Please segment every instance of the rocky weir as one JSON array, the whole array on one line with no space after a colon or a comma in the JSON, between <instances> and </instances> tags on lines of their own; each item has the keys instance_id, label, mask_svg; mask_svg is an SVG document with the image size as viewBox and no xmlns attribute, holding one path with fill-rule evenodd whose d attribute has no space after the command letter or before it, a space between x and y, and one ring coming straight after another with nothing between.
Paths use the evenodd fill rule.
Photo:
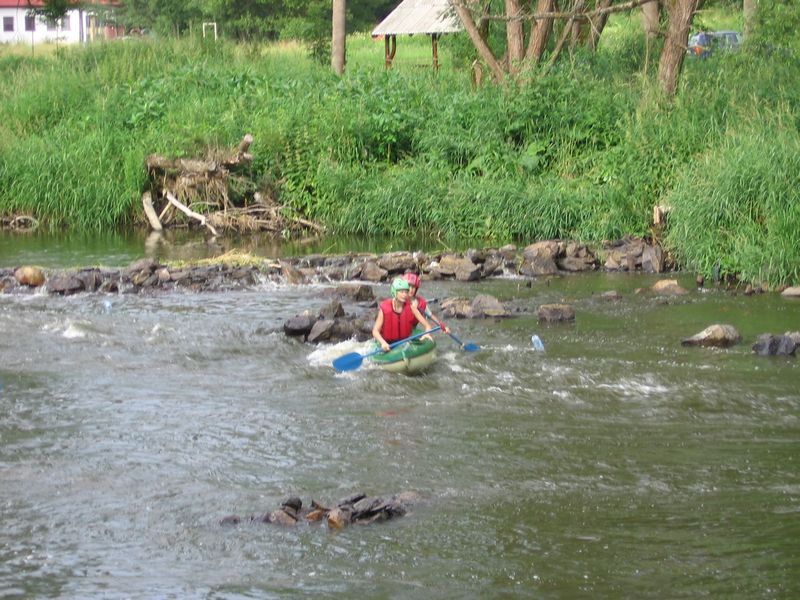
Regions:
<instances>
[{"instance_id":1,"label":"rocky weir","mask_svg":"<svg viewBox=\"0 0 800 600\"><path fill-rule=\"evenodd\" d=\"M380 254L311 255L277 259L257 259L252 256L221 258L209 264L177 265L164 264L152 259L142 259L119 269L95 267L50 271L31 266L0 268L0 294L25 294L40 293L65 296L80 293L128 294L154 294L172 291L217 292L246 289L270 282L294 285L342 282L328 290L328 300L318 311L299 314L287 320L282 327L285 334L313 344L354 339L362 341L370 339L377 301L372 285L382 283L406 272L417 272L427 280L449 279L467 283L493 277L511 275L529 279L590 271L659 273L675 270L675 265L659 245L640 239L626 238L605 244L598 250L577 242L554 240L537 242L521 248L513 245L456 252L431 253L403 251ZM443 318L507 318L519 314L518 310L484 293L473 296L442 299L437 312ZM681 341L682 345L728 347L742 342L741 337L730 325L715 324L696 335ZM755 354L793 356L800 342L798 332L787 332L781 335L763 334L752 347ZM575 310L569 304L546 304L537 308L539 322L570 323L576 320ZM661 296L677 296L689 293L673 279L660 279L650 290ZM800 288L794 287L782 291L785 297L800 297ZM617 293L609 290L602 297L610 301L621 300ZM749 286L743 293L758 293ZM705 284L699 277L698 286Z\"/></svg>"}]
</instances>

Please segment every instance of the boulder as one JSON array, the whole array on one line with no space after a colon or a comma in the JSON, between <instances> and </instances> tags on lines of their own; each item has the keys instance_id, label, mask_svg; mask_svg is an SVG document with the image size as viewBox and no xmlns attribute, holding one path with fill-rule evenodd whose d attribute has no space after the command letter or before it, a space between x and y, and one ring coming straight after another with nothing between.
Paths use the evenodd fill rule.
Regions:
<instances>
[{"instance_id":1,"label":"boulder","mask_svg":"<svg viewBox=\"0 0 800 600\"><path fill-rule=\"evenodd\" d=\"M31 287L38 287L44 284L45 280L45 276L42 270L37 267L29 266L24 266L14 270L14 277L19 284Z\"/></svg>"},{"instance_id":2,"label":"boulder","mask_svg":"<svg viewBox=\"0 0 800 600\"><path fill-rule=\"evenodd\" d=\"M367 260L362 267L361 272L361 278L368 281L379 282L384 280L388 275L388 270L381 268L374 260Z\"/></svg>"},{"instance_id":3,"label":"boulder","mask_svg":"<svg viewBox=\"0 0 800 600\"><path fill-rule=\"evenodd\" d=\"M472 308L472 303L468 298L447 298L441 302L441 306L442 316L445 318L472 318L474 315Z\"/></svg>"},{"instance_id":4,"label":"boulder","mask_svg":"<svg viewBox=\"0 0 800 600\"><path fill-rule=\"evenodd\" d=\"M147 271L148 274L154 272L160 265L153 259L149 258L145 258L133 262L128 267L123 270L123 276L127 278L132 278L137 273L141 271Z\"/></svg>"},{"instance_id":5,"label":"boulder","mask_svg":"<svg viewBox=\"0 0 800 600\"><path fill-rule=\"evenodd\" d=\"M50 293L64 295L69 295L80 292L84 290L84 283L74 275L69 273L60 274L50 278L47 285L47 288Z\"/></svg>"},{"instance_id":6,"label":"boulder","mask_svg":"<svg viewBox=\"0 0 800 600\"><path fill-rule=\"evenodd\" d=\"M590 256L581 257L575 256L569 256L557 260L557 265L560 270L571 272L580 272L590 270L594 270L596 265L594 257Z\"/></svg>"},{"instance_id":7,"label":"boulder","mask_svg":"<svg viewBox=\"0 0 800 600\"><path fill-rule=\"evenodd\" d=\"M800 298L800 286L787 287L782 293L781 291L781 296L786 297L796 298Z\"/></svg>"},{"instance_id":8,"label":"boulder","mask_svg":"<svg viewBox=\"0 0 800 600\"><path fill-rule=\"evenodd\" d=\"M656 293L662 295L682 295L688 293L687 290L681 287L676 280L672 279L666 280L658 280L651 288L651 290Z\"/></svg>"},{"instance_id":9,"label":"boulder","mask_svg":"<svg viewBox=\"0 0 800 600\"><path fill-rule=\"evenodd\" d=\"M345 298L355 302L369 302L375 300L375 295L372 287L364 284L356 284L352 285L342 285L338 286L329 292L332 295Z\"/></svg>"},{"instance_id":10,"label":"boulder","mask_svg":"<svg viewBox=\"0 0 800 600\"><path fill-rule=\"evenodd\" d=\"M516 260L517 247L512 244L508 244L503 246L499 249L499 253L504 261L512 261L512 262Z\"/></svg>"},{"instance_id":11,"label":"boulder","mask_svg":"<svg viewBox=\"0 0 800 600\"><path fill-rule=\"evenodd\" d=\"M541 305L538 309L537 314L539 322L569 322L575 320L575 311L570 305L557 303Z\"/></svg>"},{"instance_id":12,"label":"boulder","mask_svg":"<svg viewBox=\"0 0 800 600\"><path fill-rule=\"evenodd\" d=\"M283 327L285 335L292 336L301 336L305 337L309 334L317 319L307 312L303 314L294 316L284 323Z\"/></svg>"},{"instance_id":13,"label":"boulder","mask_svg":"<svg viewBox=\"0 0 800 600\"><path fill-rule=\"evenodd\" d=\"M83 282L84 290L88 292L93 292L99 289L103 282L103 276L99 269L84 269L77 272L76 277Z\"/></svg>"},{"instance_id":14,"label":"boulder","mask_svg":"<svg viewBox=\"0 0 800 600\"><path fill-rule=\"evenodd\" d=\"M553 258L548 256L539 256L528 259L524 259L519 268L519 274L530 277L548 275L553 275L558 273L558 266Z\"/></svg>"},{"instance_id":15,"label":"boulder","mask_svg":"<svg viewBox=\"0 0 800 600\"><path fill-rule=\"evenodd\" d=\"M326 319L322 318L314 323L306 339L310 343L316 343L328 341L335 337L336 320L332 319Z\"/></svg>"},{"instance_id":16,"label":"boulder","mask_svg":"<svg viewBox=\"0 0 800 600\"><path fill-rule=\"evenodd\" d=\"M727 347L734 345L741 341L741 335L733 326L725 324L713 324L692 337L683 339L681 344L685 346Z\"/></svg>"},{"instance_id":17,"label":"boulder","mask_svg":"<svg viewBox=\"0 0 800 600\"><path fill-rule=\"evenodd\" d=\"M495 297L485 294L478 294L473 300L471 304L471 309L473 317L508 317L509 313L505 306Z\"/></svg>"},{"instance_id":18,"label":"boulder","mask_svg":"<svg viewBox=\"0 0 800 600\"><path fill-rule=\"evenodd\" d=\"M321 319L332 319L345 316L345 311L340 301L336 299L333 299L326 305L321 308L318 315Z\"/></svg>"},{"instance_id":19,"label":"boulder","mask_svg":"<svg viewBox=\"0 0 800 600\"><path fill-rule=\"evenodd\" d=\"M664 269L664 255L663 251L659 245L648 245L644 246L641 258L641 264L642 270L646 273L661 273Z\"/></svg>"},{"instance_id":20,"label":"boulder","mask_svg":"<svg viewBox=\"0 0 800 600\"><path fill-rule=\"evenodd\" d=\"M281 263L281 272L284 279L289 285L298 285L308 283L308 277L299 269L288 263Z\"/></svg>"},{"instance_id":21,"label":"boulder","mask_svg":"<svg viewBox=\"0 0 800 600\"><path fill-rule=\"evenodd\" d=\"M377 262L378 266L387 271L388 275L400 274L410 270L415 270L417 267L417 263L413 255L409 252L394 252L382 255Z\"/></svg>"},{"instance_id":22,"label":"boulder","mask_svg":"<svg viewBox=\"0 0 800 600\"><path fill-rule=\"evenodd\" d=\"M474 263L468 259L463 259L457 264L454 275L456 280L464 282L477 280L481 278L482 270L482 266Z\"/></svg>"},{"instance_id":23,"label":"boulder","mask_svg":"<svg viewBox=\"0 0 800 600\"><path fill-rule=\"evenodd\" d=\"M560 245L558 241L554 240L546 240L531 244L522 250L523 259L527 261L531 261L536 258L548 258L555 259L559 257L560 253Z\"/></svg>"},{"instance_id":24,"label":"boulder","mask_svg":"<svg viewBox=\"0 0 800 600\"><path fill-rule=\"evenodd\" d=\"M758 337L756 342L752 347L753 352L761 356L794 356L798 343L789 335L781 335L763 334Z\"/></svg>"}]
</instances>

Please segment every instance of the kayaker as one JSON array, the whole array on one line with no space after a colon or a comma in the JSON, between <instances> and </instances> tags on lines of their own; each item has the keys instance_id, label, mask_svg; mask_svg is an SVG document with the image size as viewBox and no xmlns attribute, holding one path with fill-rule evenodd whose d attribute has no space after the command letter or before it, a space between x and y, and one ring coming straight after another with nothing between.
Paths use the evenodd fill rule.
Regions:
<instances>
[{"instance_id":1,"label":"kayaker","mask_svg":"<svg viewBox=\"0 0 800 600\"><path fill-rule=\"evenodd\" d=\"M409 295L412 305L416 306L420 313L429 318L442 327L442 330L448 335L450 332L449 328L439 319L431 311L428 306L427 300L423 297L418 295L418 291L421 283L421 278L416 273L408 272L402 276L410 285Z\"/></svg>"},{"instance_id":2,"label":"kayaker","mask_svg":"<svg viewBox=\"0 0 800 600\"><path fill-rule=\"evenodd\" d=\"M393 281L390 288L392 297L380 303L375 323L372 330L373 337L385 352L390 350L391 343L411 336L414 327L418 322L426 331L432 328L416 306L410 302L410 283L401 277L397 277ZM428 333L420 339L433 339Z\"/></svg>"}]
</instances>

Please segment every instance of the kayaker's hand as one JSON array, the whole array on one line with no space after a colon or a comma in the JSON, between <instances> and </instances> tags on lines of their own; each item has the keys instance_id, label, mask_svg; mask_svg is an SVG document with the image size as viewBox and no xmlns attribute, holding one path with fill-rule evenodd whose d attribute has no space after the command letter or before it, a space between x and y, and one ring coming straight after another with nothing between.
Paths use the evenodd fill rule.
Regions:
<instances>
[{"instance_id":1,"label":"kayaker's hand","mask_svg":"<svg viewBox=\"0 0 800 600\"><path fill-rule=\"evenodd\" d=\"M391 349L391 348L390 344L385 341L382 341L381 343L381 347L384 353L385 352L389 352Z\"/></svg>"},{"instance_id":2,"label":"kayaker's hand","mask_svg":"<svg viewBox=\"0 0 800 600\"><path fill-rule=\"evenodd\" d=\"M419 339L424 340L428 340L433 341L433 338L431 334L428 334L424 335Z\"/></svg>"}]
</instances>

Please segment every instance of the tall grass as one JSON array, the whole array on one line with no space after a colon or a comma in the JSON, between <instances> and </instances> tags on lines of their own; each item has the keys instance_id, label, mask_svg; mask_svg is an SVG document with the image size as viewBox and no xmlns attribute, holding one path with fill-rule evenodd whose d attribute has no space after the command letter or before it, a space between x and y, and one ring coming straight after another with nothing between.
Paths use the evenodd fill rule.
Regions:
<instances>
[{"instance_id":1,"label":"tall grass","mask_svg":"<svg viewBox=\"0 0 800 600\"><path fill-rule=\"evenodd\" d=\"M431 71L429 39L417 36L398 40L398 63L390 72L383 69L383 43L362 35L349 40L348 68L341 79L309 59L299 45L215 44L194 39L129 41L66 49L51 57L0 56L0 75L7 84L0 88L0 213L30 212L48 226L106 230L141 221L140 195L146 182L146 155L193 156L217 146L232 147L248 132L255 136L250 174L256 185L279 190L282 201L341 235L429 236L503 243L558 237L596 241L631 234L648 236L653 205L668 202L673 206L668 242L683 264L708 273L718 260L726 270L775 284L798 278L791 228L796 225L796 204L782 205L776 198L791 198L792 147L796 150L800 105L797 59L746 52L686 63L677 101L665 103L654 81L654 64L644 73L645 49L634 20L617 17L610 26L615 32L595 55L579 50L548 72L519 85L472 87L468 71L457 68L464 40L446 37L439 48L443 69ZM756 225L739 226L709 215L724 205L729 216L743 214L745 199L762 198Z\"/></svg>"},{"instance_id":2,"label":"tall grass","mask_svg":"<svg viewBox=\"0 0 800 600\"><path fill-rule=\"evenodd\" d=\"M800 229L800 133L780 128L770 129L745 129L728 134L718 146L699 159L684 175L667 198L673 208L667 240L680 260L687 266L706 273L718 270L722 276L731 275L738 276L747 281L773 286L800 281L800 246L797 242L797 234Z\"/></svg>"}]
</instances>

